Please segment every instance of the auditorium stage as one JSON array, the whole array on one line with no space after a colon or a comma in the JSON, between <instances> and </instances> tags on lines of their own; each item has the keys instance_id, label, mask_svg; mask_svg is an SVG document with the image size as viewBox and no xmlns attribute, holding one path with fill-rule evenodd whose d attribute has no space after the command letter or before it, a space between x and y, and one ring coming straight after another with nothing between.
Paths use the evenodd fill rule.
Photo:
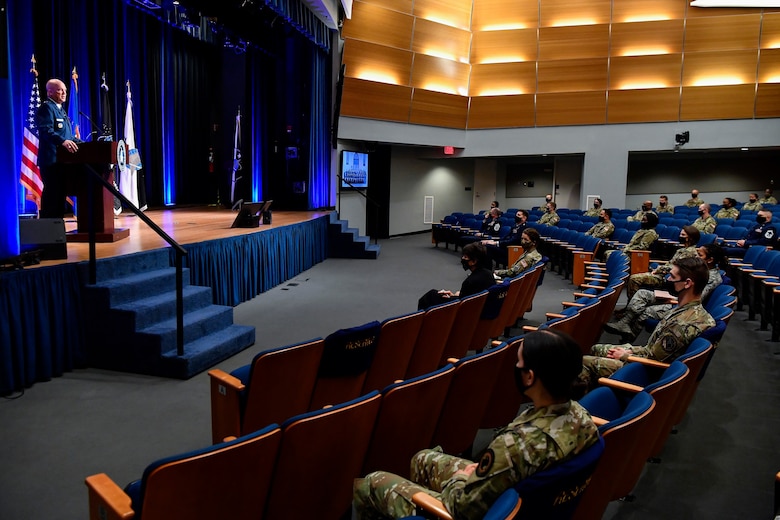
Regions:
<instances>
[{"instance_id":1,"label":"auditorium stage","mask_svg":"<svg viewBox=\"0 0 780 520\"><path fill-rule=\"evenodd\" d=\"M149 210L144 213L175 240L182 245L261 232L308 221L327 215L331 211L273 211L272 225L262 225L258 228L230 228L238 212L212 206L195 206L173 209ZM167 247L167 243L139 218L127 211L115 218L115 228L128 228L131 234L128 238L112 243L97 243L96 248L97 259L107 258ZM66 263L85 261L89 259L89 243L68 243L67 248L68 256L67 260L43 260L39 266L48 266ZM76 218L67 216L65 220L66 231L76 230Z\"/></svg>"}]
</instances>

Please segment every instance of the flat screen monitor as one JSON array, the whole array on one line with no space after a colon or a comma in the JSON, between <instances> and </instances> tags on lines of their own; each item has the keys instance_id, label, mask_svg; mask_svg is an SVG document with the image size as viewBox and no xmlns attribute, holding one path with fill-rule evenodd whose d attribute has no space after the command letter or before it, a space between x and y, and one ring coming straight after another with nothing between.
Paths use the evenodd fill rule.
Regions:
<instances>
[{"instance_id":1,"label":"flat screen monitor","mask_svg":"<svg viewBox=\"0 0 780 520\"><path fill-rule=\"evenodd\" d=\"M261 212L270 205L271 201L267 202L262 201L258 202L242 203L242 204L237 215L230 228L258 227Z\"/></svg>"},{"instance_id":2,"label":"flat screen monitor","mask_svg":"<svg viewBox=\"0 0 780 520\"><path fill-rule=\"evenodd\" d=\"M362 152L342 150L341 189L364 189L368 187L369 175L369 157L368 153Z\"/></svg>"}]
</instances>

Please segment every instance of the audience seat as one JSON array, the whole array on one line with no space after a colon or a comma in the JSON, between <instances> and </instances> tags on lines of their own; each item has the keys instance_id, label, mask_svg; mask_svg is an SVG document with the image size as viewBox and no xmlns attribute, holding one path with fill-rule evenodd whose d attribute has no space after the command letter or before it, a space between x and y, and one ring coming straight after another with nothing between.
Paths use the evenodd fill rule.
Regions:
<instances>
[{"instance_id":1,"label":"audience seat","mask_svg":"<svg viewBox=\"0 0 780 520\"><path fill-rule=\"evenodd\" d=\"M488 291L486 290L479 293L461 299L457 314L451 327L438 366L444 366L449 358L455 358L459 359L465 356L467 352L478 323L481 313L488 295Z\"/></svg>"},{"instance_id":2,"label":"audience seat","mask_svg":"<svg viewBox=\"0 0 780 520\"><path fill-rule=\"evenodd\" d=\"M437 369L448 339L449 332L452 328L461 303L460 299L454 297L452 301L431 307L425 311L424 319L407 368L405 378L417 377Z\"/></svg>"},{"instance_id":3,"label":"audience seat","mask_svg":"<svg viewBox=\"0 0 780 520\"><path fill-rule=\"evenodd\" d=\"M379 390L399 379L404 379L425 314L424 310L386 319L382 322L379 339L372 362L365 379L362 392L367 393L373 390Z\"/></svg>"},{"instance_id":4,"label":"audience seat","mask_svg":"<svg viewBox=\"0 0 780 520\"><path fill-rule=\"evenodd\" d=\"M451 363L437 371L391 385L382 390L382 400L362 469L362 475L379 470L387 471L408 477L410 459L421 449L431 447L431 442L455 369Z\"/></svg>"},{"instance_id":5,"label":"audience seat","mask_svg":"<svg viewBox=\"0 0 780 520\"><path fill-rule=\"evenodd\" d=\"M354 399L361 395L365 379L372 362L382 325L376 320L362 325L338 330L325 337L322 356L309 410L316 410L327 405L333 405Z\"/></svg>"},{"instance_id":6,"label":"audience seat","mask_svg":"<svg viewBox=\"0 0 780 520\"><path fill-rule=\"evenodd\" d=\"M212 443L219 443L229 436L238 437L260 429L271 423L280 423L288 418L308 410L317 376L324 345L324 341L320 337L306 342L264 351L257 354L251 363L235 370L230 375L219 369L209 370L210 383L212 434Z\"/></svg>"},{"instance_id":7,"label":"audience seat","mask_svg":"<svg viewBox=\"0 0 780 520\"><path fill-rule=\"evenodd\" d=\"M361 476L362 467L382 399L380 394L375 391L357 399L290 418L282 424L282 440L269 494L265 520L313 519L339 520L351 510L353 480ZM211 518L238 518L218 515Z\"/></svg>"},{"instance_id":8,"label":"audience seat","mask_svg":"<svg viewBox=\"0 0 780 520\"><path fill-rule=\"evenodd\" d=\"M179 455L161 459L147 466L141 479L130 484L123 491L104 473L87 477L90 520L115 520L141 517L145 520L177 520L231 518L262 518L270 488L282 434L278 425L272 424L263 429L237 439Z\"/></svg>"}]
</instances>

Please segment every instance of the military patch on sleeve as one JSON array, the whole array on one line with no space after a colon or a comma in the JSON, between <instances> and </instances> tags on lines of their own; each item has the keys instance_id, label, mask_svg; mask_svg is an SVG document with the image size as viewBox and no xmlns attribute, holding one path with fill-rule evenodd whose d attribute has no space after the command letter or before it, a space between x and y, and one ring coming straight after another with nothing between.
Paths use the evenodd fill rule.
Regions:
<instances>
[{"instance_id":1,"label":"military patch on sleeve","mask_svg":"<svg viewBox=\"0 0 780 520\"><path fill-rule=\"evenodd\" d=\"M480 460L476 469L476 475L481 478L489 474L490 470L494 464L495 455L492 449L487 449L483 454Z\"/></svg>"}]
</instances>

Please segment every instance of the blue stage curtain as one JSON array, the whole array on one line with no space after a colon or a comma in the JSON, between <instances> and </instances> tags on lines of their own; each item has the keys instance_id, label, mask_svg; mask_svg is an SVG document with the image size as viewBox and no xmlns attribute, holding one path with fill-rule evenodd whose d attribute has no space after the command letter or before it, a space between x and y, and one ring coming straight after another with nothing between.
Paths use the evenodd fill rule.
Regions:
<instances>
[{"instance_id":1,"label":"blue stage curtain","mask_svg":"<svg viewBox=\"0 0 780 520\"><path fill-rule=\"evenodd\" d=\"M231 238L199 243L185 246L188 252L185 263L190 270L191 284L212 287L214 304L235 306L242 302L247 301L297 275L327 258L328 216L297 224ZM175 252L171 250L171 263L175 258Z\"/></svg>"},{"instance_id":2,"label":"blue stage curtain","mask_svg":"<svg viewBox=\"0 0 780 520\"><path fill-rule=\"evenodd\" d=\"M331 155L329 133L330 126L329 91L328 57L320 52L314 52L312 57L311 104L310 137L309 174L308 209L316 209L330 206L329 196L330 176L330 159Z\"/></svg>"},{"instance_id":3,"label":"blue stage curtain","mask_svg":"<svg viewBox=\"0 0 780 520\"><path fill-rule=\"evenodd\" d=\"M86 363L86 351L83 328L82 297L77 264L22 270L0 274L0 322L4 323L0 330L0 396L19 390L39 381L45 381Z\"/></svg>"}]
</instances>

